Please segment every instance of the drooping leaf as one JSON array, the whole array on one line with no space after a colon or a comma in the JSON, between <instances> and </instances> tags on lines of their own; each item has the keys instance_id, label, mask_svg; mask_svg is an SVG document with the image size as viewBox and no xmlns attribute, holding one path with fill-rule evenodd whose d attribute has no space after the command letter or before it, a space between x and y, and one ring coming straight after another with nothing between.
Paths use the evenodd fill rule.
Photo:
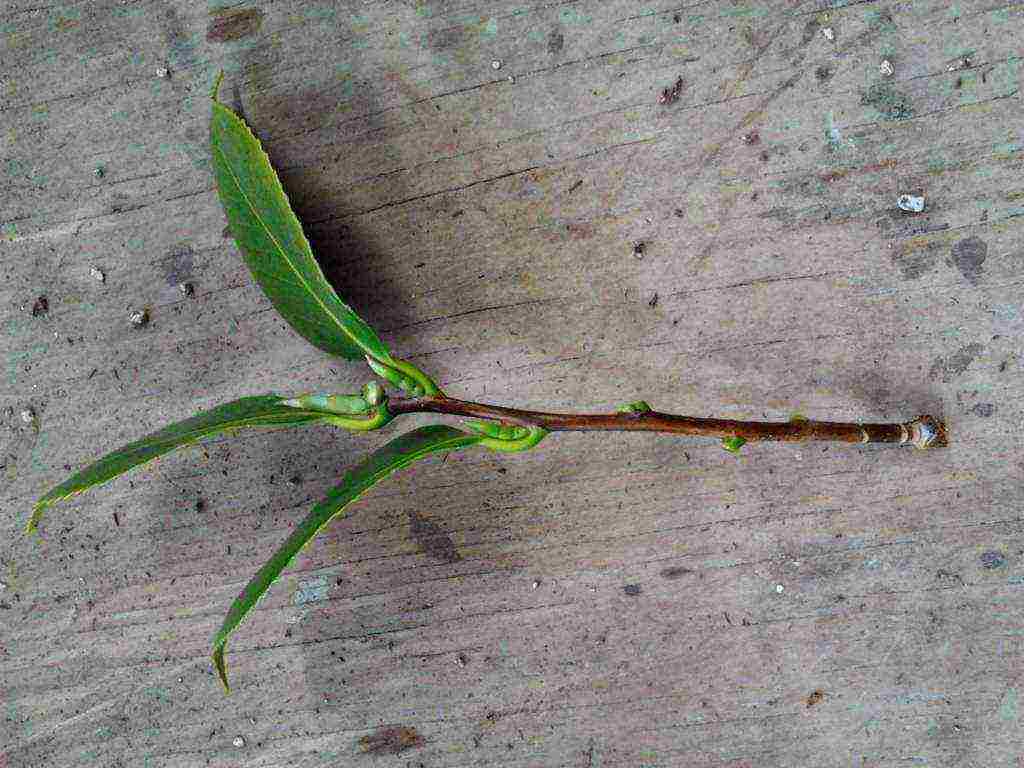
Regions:
<instances>
[{"instance_id":1,"label":"drooping leaf","mask_svg":"<svg viewBox=\"0 0 1024 768\"><path fill-rule=\"evenodd\" d=\"M27 528L29 532L34 531L44 510L53 504L110 480L132 469L145 464L178 448L194 443L203 438L239 428L291 426L307 424L325 419L329 414L286 406L283 398L271 395L242 398L219 406L167 427L110 453L88 466L48 492L36 503Z\"/></svg>"},{"instance_id":2,"label":"drooping leaf","mask_svg":"<svg viewBox=\"0 0 1024 768\"><path fill-rule=\"evenodd\" d=\"M393 362L390 354L373 329L342 301L324 277L278 177L260 143L239 116L218 101L214 91L211 124L211 150L218 192L233 235L252 274L278 312L299 334L324 351L353 360L368 356L384 363Z\"/></svg>"},{"instance_id":3,"label":"drooping leaf","mask_svg":"<svg viewBox=\"0 0 1024 768\"><path fill-rule=\"evenodd\" d=\"M213 640L213 661L224 687L228 690L226 665L224 656L227 640L282 572L321 529L373 486L396 471L429 454L461 449L485 440L481 435L472 435L444 425L432 425L413 430L396 438L373 453L347 473L340 484L330 491L326 499L316 505L274 554L253 577L235 600Z\"/></svg>"}]
</instances>

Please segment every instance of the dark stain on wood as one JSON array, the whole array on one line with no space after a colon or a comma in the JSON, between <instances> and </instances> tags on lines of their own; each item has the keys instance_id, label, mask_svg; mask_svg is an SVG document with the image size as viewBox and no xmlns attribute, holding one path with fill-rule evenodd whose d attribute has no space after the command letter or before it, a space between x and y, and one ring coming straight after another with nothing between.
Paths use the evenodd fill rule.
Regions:
<instances>
[{"instance_id":1,"label":"dark stain on wood","mask_svg":"<svg viewBox=\"0 0 1024 768\"><path fill-rule=\"evenodd\" d=\"M942 247L937 243L929 243L926 247L917 249L904 247L893 253L892 258L894 264L899 269L904 280L918 279L934 268L938 257L937 251Z\"/></svg>"},{"instance_id":2,"label":"dark stain on wood","mask_svg":"<svg viewBox=\"0 0 1024 768\"><path fill-rule=\"evenodd\" d=\"M694 570L681 566L674 566L663 569L659 574L664 578L670 580L677 580L694 573Z\"/></svg>"},{"instance_id":3,"label":"dark stain on wood","mask_svg":"<svg viewBox=\"0 0 1024 768\"><path fill-rule=\"evenodd\" d=\"M193 275L194 265L194 249L188 243L180 243L169 249L166 255L160 262L166 283L173 286L179 285L191 279Z\"/></svg>"},{"instance_id":4,"label":"dark stain on wood","mask_svg":"<svg viewBox=\"0 0 1024 768\"><path fill-rule=\"evenodd\" d=\"M982 418L988 418L995 414L998 408L995 404L989 403L976 403L971 409L971 413Z\"/></svg>"},{"instance_id":5,"label":"dark stain on wood","mask_svg":"<svg viewBox=\"0 0 1024 768\"><path fill-rule=\"evenodd\" d=\"M932 379L938 378L947 383L964 373L977 356L981 354L984 348L980 343L974 342L961 348L947 359L937 357L933 362L929 374Z\"/></svg>"},{"instance_id":6,"label":"dark stain on wood","mask_svg":"<svg viewBox=\"0 0 1024 768\"><path fill-rule=\"evenodd\" d=\"M359 741L362 750L366 753L376 755L397 755L414 748L422 747L425 741L413 727L405 726L379 727L374 733L361 737Z\"/></svg>"},{"instance_id":7,"label":"dark stain on wood","mask_svg":"<svg viewBox=\"0 0 1024 768\"><path fill-rule=\"evenodd\" d=\"M805 45L812 41L819 30L821 26L820 22L816 19L812 18L806 22L803 30L802 39L802 44Z\"/></svg>"},{"instance_id":8,"label":"dark stain on wood","mask_svg":"<svg viewBox=\"0 0 1024 768\"><path fill-rule=\"evenodd\" d=\"M31 313L33 317L38 317L47 314L49 310L48 298L44 295L40 295L35 301L32 307Z\"/></svg>"},{"instance_id":9,"label":"dark stain on wood","mask_svg":"<svg viewBox=\"0 0 1024 768\"><path fill-rule=\"evenodd\" d=\"M564 47L565 38L563 33L557 28L553 28L550 32L547 39L547 49L549 54L555 55L561 52Z\"/></svg>"},{"instance_id":10,"label":"dark stain on wood","mask_svg":"<svg viewBox=\"0 0 1024 768\"><path fill-rule=\"evenodd\" d=\"M456 547L449 534L433 522L414 513L410 513L411 534L426 555L448 563L458 562L461 558Z\"/></svg>"},{"instance_id":11,"label":"dark stain on wood","mask_svg":"<svg viewBox=\"0 0 1024 768\"><path fill-rule=\"evenodd\" d=\"M983 272L983 263L987 257L988 248L987 243L977 236L972 236L961 240L954 244L951 251L950 263L958 269L967 281L976 286L980 282Z\"/></svg>"},{"instance_id":12,"label":"dark stain on wood","mask_svg":"<svg viewBox=\"0 0 1024 768\"><path fill-rule=\"evenodd\" d=\"M816 689L807 697L805 701L807 708L813 707L825 699L825 693L819 689Z\"/></svg>"},{"instance_id":13,"label":"dark stain on wood","mask_svg":"<svg viewBox=\"0 0 1024 768\"><path fill-rule=\"evenodd\" d=\"M206 38L208 41L221 43L241 39L253 35L260 29L264 15L261 9L216 9L211 12L207 28Z\"/></svg>"}]
</instances>

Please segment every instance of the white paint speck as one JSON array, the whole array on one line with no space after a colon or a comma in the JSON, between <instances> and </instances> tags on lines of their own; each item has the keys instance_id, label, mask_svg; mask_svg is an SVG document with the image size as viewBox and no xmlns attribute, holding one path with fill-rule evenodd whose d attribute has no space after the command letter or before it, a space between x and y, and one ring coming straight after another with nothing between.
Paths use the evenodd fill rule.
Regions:
<instances>
[{"instance_id":1,"label":"white paint speck","mask_svg":"<svg viewBox=\"0 0 1024 768\"><path fill-rule=\"evenodd\" d=\"M784 586L781 584L777 584L775 588L775 591L780 594L784 592Z\"/></svg>"},{"instance_id":2,"label":"white paint speck","mask_svg":"<svg viewBox=\"0 0 1024 768\"><path fill-rule=\"evenodd\" d=\"M516 78L512 75L508 75L507 79L510 84L515 84L516 80Z\"/></svg>"},{"instance_id":3,"label":"white paint speck","mask_svg":"<svg viewBox=\"0 0 1024 768\"><path fill-rule=\"evenodd\" d=\"M0 582L0 592L1 592L7 589L7 584L3 582Z\"/></svg>"},{"instance_id":4,"label":"white paint speck","mask_svg":"<svg viewBox=\"0 0 1024 768\"><path fill-rule=\"evenodd\" d=\"M502 63L500 60L492 60L491 65L492 69L497 70L501 69Z\"/></svg>"},{"instance_id":5,"label":"white paint speck","mask_svg":"<svg viewBox=\"0 0 1024 768\"><path fill-rule=\"evenodd\" d=\"M899 209L906 212L919 213L924 211L925 205L925 200L923 196L912 195L908 194L903 194L898 197L897 204Z\"/></svg>"},{"instance_id":6,"label":"white paint speck","mask_svg":"<svg viewBox=\"0 0 1024 768\"><path fill-rule=\"evenodd\" d=\"M240 735L235 737L232 741L232 745L237 748L245 747L245 739Z\"/></svg>"},{"instance_id":7,"label":"white paint speck","mask_svg":"<svg viewBox=\"0 0 1024 768\"><path fill-rule=\"evenodd\" d=\"M532 589L537 589L540 585L541 582L538 580L534 580L532 583Z\"/></svg>"},{"instance_id":8,"label":"white paint speck","mask_svg":"<svg viewBox=\"0 0 1024 768\"><path fill-rule=\"evenodd\" d=\"M888 77L892 76L895 70L893 65L890 60L884 59L879 65L879 71L883 76Z\"/></svg>"},{"instance_id":9,"label":"white paint speck","mask_svg":"<svg viewBox=\"0 0 1024 768\"><path fill-rule=\"evenodd\" d=\"M147 324L148 320L148 313L144 310L139 311L135 311L130 314L130 322L135 326L140 327Z\"/></svg>"},{"instance_id":10,"label":"white paint speck","mask_svg":"<svg viewBox=\"0 0 1024 768\"><path fill-rule=\"evenodd\" d=\"M25 408L20 413L20 417L23 423L27 424L31 424L34 422L35 416L33 409L29 408Z\"/></svg>"},{"instance_id":11,"label":"white paint speck","mask_svg":"<svg viewBox=\"0 0 1024 768\"><path fill-rule=\"evenodd\" d=\"M96 267L92 267L90 270L90 276L97 281L101 283L105 282L105 276L104 272Z\"/></svg>"},{"instance_id":12,"label":"white paint speck","mask_svg":"<svg viewBox=\"0 0 1024 768\"><path fill-rule=\"evenodd\" d=\"M170 73L168 68L164 67L161 67L156 70L156 76L159 78L168 78Z\"/></svg>"},{"instance_id":13,"label":"white paint speck","mask_svg":"<svg viewBox=\"0 0 1024 768\"><path fill-rule=\"evenodd\" d=\"M835 41L835 33L832 27L824 27L821 31L824 38L830 42Z\"/></svg>"}]
</instances>

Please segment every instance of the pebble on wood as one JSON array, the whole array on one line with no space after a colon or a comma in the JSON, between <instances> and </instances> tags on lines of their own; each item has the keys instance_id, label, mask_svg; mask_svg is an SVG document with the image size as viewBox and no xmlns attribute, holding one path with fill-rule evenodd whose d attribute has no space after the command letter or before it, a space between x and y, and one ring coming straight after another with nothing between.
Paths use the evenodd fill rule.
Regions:
<instances>
[{"instance_id":1,"label":"pebble on wood","mask_svg":"<svg viewBox=\"0 0 1024 768\"><path fill-rule=\"evenodd\" d=\"M924 211L925 205L925 201L923 196L912 195L908 194L902 194L898 199L897 204L900 210L913 213L919 213Z\"/></svg>"}]
</instances>

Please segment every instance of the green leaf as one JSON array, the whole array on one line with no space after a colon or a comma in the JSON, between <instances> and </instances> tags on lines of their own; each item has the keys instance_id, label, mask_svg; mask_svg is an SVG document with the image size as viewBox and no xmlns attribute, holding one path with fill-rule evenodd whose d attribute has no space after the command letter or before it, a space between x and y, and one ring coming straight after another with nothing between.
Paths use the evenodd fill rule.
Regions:
<instances>
[{"instance_id":1,"label":"green leaf","mask_svg":"<svg viewBox=\"0 0 1024 768\"><path fill-rule=\"evenodd\" d=\"M376 451L347 473L340 484L329 492L328 497L313 508L310 513L294 530L284 543L253 577L233 603L213 641L212 659L225 689L229 691L224 654L227 640L282 572L319 531L374 485L398 470L429 454L465 448L483 441L483 436L472 435L444 425L432 425L419 428L396 438Z\"/></svg>"},{"instance_id":2,"label":"green leaf","mask_svg":"<svg viewBox=\"0 0 1024 768\"><path fill-rule=\"evenodd\" d=\"M108 454L49 491L36 503L27 527L28 532L35 530L44 510L53 504L110 480L134 468L145 464L176 449L213 435L245 427L269 427L303 425L323 420L329 415L283 405L284 399L273 395L242 398L219 406L167 427Z\"/></svg>"},{"instance_id":3,"label":"green leaf","mask_svg":"<svg viewBox=\"0 0 1024 768\"><path fill-rule=\"evenodd\" d=\"M367 356L385 363L393 362L388 351L373 329L342 301L324 277L277 175L259 141L236 114L218 101L214 91L211 124L211 145L218 192L233 235L253 276L281 315L299 334L324 351L353 360Z\"/></svg>"},{"instance_id":4,"label":"green leaf","mask_svg":"<svg viewBox=\"0 0 1024 768\"><path fill-rule=\"evenodd\" d=\"M722 441L722 448L734 454L739 455L741 447L748 441L745 438L737 436L725 438Z\"/></svg>"}]
</instances>

